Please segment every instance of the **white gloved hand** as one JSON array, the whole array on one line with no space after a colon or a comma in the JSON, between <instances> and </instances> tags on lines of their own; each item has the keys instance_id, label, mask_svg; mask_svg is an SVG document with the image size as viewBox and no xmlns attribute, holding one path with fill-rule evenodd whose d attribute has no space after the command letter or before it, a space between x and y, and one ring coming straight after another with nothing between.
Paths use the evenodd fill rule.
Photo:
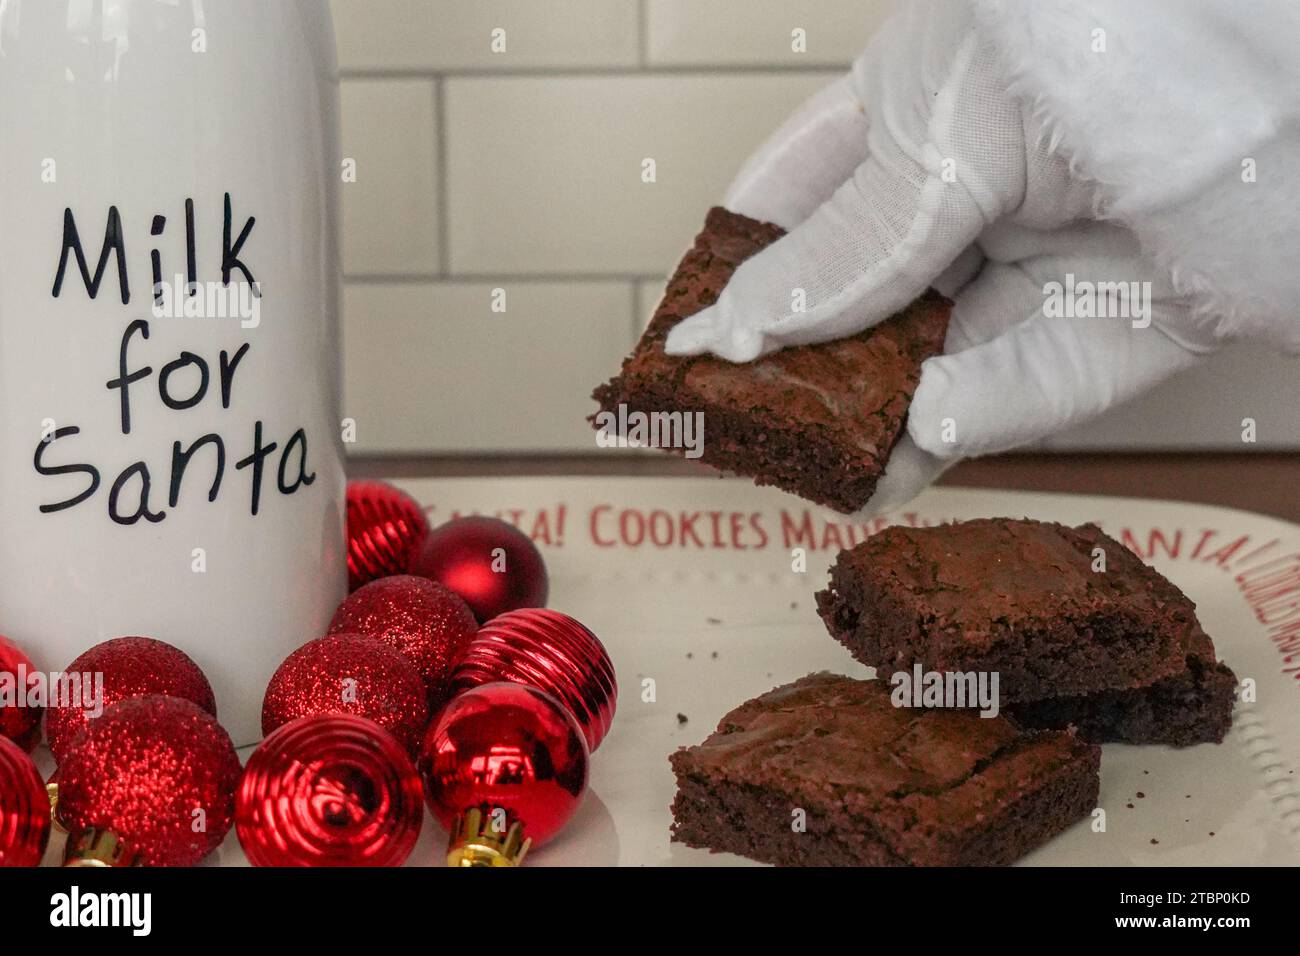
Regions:
<instances>
[{"instance_id":1,"label":"white gloved hand","mask_svg":"<svg viewBox=\"0 0 1300 956\"><path fill-rule=\"evenodd\" d=\"M814 97L746 164L724 202L733 211L779 224L790 232L741 266L715 305L679 323L666 342L670 354L705 353L742 363L787 346L817 343L857 333L901 310L932 285L957 301L943 356L926 361L902 438L865 513L876 513L907 502L957 459L1017 447L1099 414L1189 367L1219 344L1187 319L1192 306L1176 293L1170 276L1142 257L1135 235L1120 225L1095 221L1096 187L1075 174L1010 95L994 49L975 29L967 0L922 0L889 21L847 76ZM1149 283L1136 299L1104 298L1098 310L1110 318L1062 318L1048 311L1047 283L1066 283L1071 275L1076 283Z\"/></svg>"}]
</instances>

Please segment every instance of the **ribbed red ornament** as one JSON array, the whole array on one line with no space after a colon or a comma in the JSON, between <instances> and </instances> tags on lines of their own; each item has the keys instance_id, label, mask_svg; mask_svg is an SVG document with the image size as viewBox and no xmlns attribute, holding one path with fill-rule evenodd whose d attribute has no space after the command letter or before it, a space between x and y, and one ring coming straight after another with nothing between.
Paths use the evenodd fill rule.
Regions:
<instances>
[{"instance_id":1,"label":"ribbed red ornament","mask_svg":"<svg viewBox=\"0 0 1300 956\"><path fill-rule=\"evenodd\" d=\"M355 634L339 633L320 638L303 645L281 664L268 684L262 707L262 733L268 736L284 724L301 717L328 714L350 714L370 719L392 733L409 753L416 753L430 718L425 685L414 665L399 651L377 639Z\"/></svg>"},{"instance_id":2,"label":"ribbed red ornament","mask_svg":"<svg viewBox=\"0 0 1300 956\"><path fill-rule=\"evenodd\" d=\"M304 717L282 726L263 741L249 759L237 795L236 832L247 857L254 866L400 866L415 847L423 821L420 781L409 757L397 740L372 721L348 715Z\"/></svg>"},{"instance_id":3,"label":"ribbed red ornament","mask_svg":"<svg viewBox=\"0 0 1300 956\"><path fill-rule=\"evenodd\" d=\"M353 481L347 485L346 504L349 590L353 591L370 581L387 576L407 573L411 556L422 542L429 529L426 513L414 499L389 484L379 481Z\"/></svg>"},{"instance_id":4,"label":"ribbed red ornament","mask_svg":"<svg viewBox=\"0 0 1300 956\"><path fill-rule=\"evenodd\" d=\"M458 834L457 819L470 810L480 810L500 834L518 823L524 837L537 847L555 836L575 813L587 789L589 758L585 738L570 712L551 695L532 687L500 681L474 688L452 700L428 731L418 763L430 809L456 841Z\"/></svg>"},{"instance_id":5,"label":"ribbed red ornament","mask_svg":"<svg viewBox=\"0 0 1300 956\"><path fill-rule=\"evenodd\" d=\"M611 726L617 705L617 683L612 661L598 637L576 619L551 609L535 608L507 612L492 619L482 626L452 674L452 696L471 688L496 681L507 681L534 686L554 696L569 709L582 729L590 751L594 753Z\"/></svg>"},{"instance_id":6,"label":"ribbed red ornament","mask_svg":"<svg viewBox=\"0 0 1300 956\"><path fill-rule=\"evenodd\" d=\"M68 706L52 700L46 718L46 737L51 750L60 763L78 733L110 706L122 700L156 694L186 699L215 717L217 704L211 686L199 666L181 650L165 642L145 637L123 637L102 642L89 649L64 669L65 674L87 676L102 675L102 692L96 696L94 684L80 683L81 696L71 692L74 685L69 684Z\"/></svg>"},{"instance_id":7,"label":"ribbed red ornament","mask_svg":"<svg viewBox=\"0 0 1300 956\"><path fill-rule=\"evenodd\" d=\"M176 866L194 866L219 846L233 824L235 795L241 767L229 735L209 713L187 700L169 696L151 695L119 701L79 734L59 764L59 820L69 829L68 861L73 864Z\"/></svg>"},{"instance_id":8,"label":"ribbed red ornament","mask_svg":"<svg viewBox=\"0 0 1300 956\"><path fill-rule=\"evenodd\" d=\"M12 704L0 703L0 736L13 741L29 753L39 741L43 707L26 704L19 706L16 702ZM15 643L0 634L0 675L10 675L5 681L12 681L12 690L16 694L24 681L30 686L30 678L36 671L30 659Z\"/></svg>"},{"instance_id":9,"label":"ribbed red ornament","mask_svg":"<svg viewBox=\"0 0 1300 956\"><path fill-rule=\"evenodd\" d=\"M0 867L35 867L40 863L45 851L51 828L50 805L44 785L33 761L16 743L0 736Z\"/></svg>"}]
</instances>

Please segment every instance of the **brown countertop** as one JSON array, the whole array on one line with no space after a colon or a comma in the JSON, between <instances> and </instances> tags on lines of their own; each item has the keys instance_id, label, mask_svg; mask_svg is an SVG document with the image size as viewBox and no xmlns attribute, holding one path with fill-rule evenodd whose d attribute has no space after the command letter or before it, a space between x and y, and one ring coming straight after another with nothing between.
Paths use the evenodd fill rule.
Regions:
<instances>
[{"instance_id":1,"label":"brown countertop","mask_svg":"<svg viewBox=\"0 0 1300 956\"><path fill-rule=\"evenodd\" d=\"M1108 454L1025 454L1001 456L964 462L942 477L941 485L1137 497L1196 502L1254 511L1300 523L1300 453L1112 453ZM536 456L356 457L349 461L349 476L357 478L550 475L696 475L714 473L707 466L659 455L613 452L594 456Z\"/></svg>"}]
</instances>

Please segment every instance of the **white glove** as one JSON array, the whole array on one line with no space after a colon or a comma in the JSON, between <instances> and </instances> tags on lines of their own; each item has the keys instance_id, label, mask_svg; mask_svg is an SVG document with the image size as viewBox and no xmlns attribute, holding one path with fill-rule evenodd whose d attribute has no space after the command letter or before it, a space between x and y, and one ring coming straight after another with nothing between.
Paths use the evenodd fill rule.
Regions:
<instances>
[{"instance_id":1,"label":"white glove","mask_svg":"<svg viewBox=\"0 0 1300 956\"><path fill-rule=\"evenodd\" d=\"M1099 414L1191 366L1220 343L1189 319L1192 305L1175 291L1171 276L1142 257L1136 237L1123 226L1096 221L1097 187L1077 175L1011 95L994 48L975 27L967 0L917 0L887 24L848 75L814 97L745 165L724 202L731 210L784 226L790 233L740 266L715 305L679 323L666 341L669 354L712 354L740 363L788 346L821 342L857 333L902 309L932 285L957 300L944 354L926 362L902 438L865 513L877 513L908 501L957 459L1017 447ZM1133 301L1111 298L1099 308L1111 318L1062 318L1048 313L1047 283L1065 283L1149 283Z\"/></svg>"}]
</instances>

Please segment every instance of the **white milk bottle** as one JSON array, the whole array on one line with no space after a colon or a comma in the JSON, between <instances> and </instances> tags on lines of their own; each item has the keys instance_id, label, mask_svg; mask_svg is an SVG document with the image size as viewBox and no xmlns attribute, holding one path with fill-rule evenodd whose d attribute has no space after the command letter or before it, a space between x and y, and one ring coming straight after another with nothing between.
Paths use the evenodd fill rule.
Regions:
<instances>
[{"instance_id":1,"label":"white milk bottle","mask_svg":"<svg viewBox=\"0 0 1300 956\"><path fill-rule=\"evenodd\" d=\"M215 687L219 718L239 745L258 739L261 697L272 671L292 649L322 634L345 589L342 446L340 442L336 207L338 174L336 66L328 5L320 0L70 0L10 0L0 4L0 631L19 643L43 671L60 670L91 645L116 636L142 635L173 643L195 658Z\"/></svg>"}]
</instances>

